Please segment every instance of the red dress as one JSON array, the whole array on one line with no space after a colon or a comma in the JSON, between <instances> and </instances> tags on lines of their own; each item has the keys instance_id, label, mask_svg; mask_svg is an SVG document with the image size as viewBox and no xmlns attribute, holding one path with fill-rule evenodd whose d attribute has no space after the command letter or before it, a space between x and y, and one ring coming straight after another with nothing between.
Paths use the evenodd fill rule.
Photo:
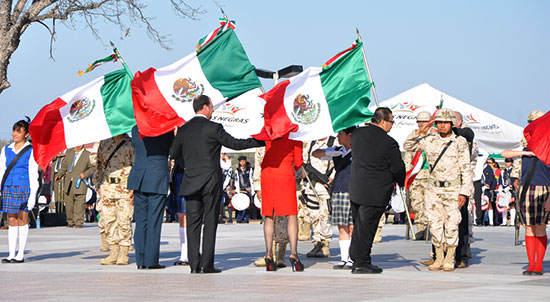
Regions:
<instances>
[{"instance_id":1,"label":"red dress","mask_svg":"<svg viewBox=\"0 0 550 302\"><path fill-rule=\"evenodd\" d=\"M262 206L261 211L263 216L278 216L297 215L296 181L294 171L299 169L303 165L302 150L303 146L302 142L291 140L287 138L283 138L273 141L266 141L266 146L264 158L261 167L261 176Z\"/></svg>"}]
</instances>

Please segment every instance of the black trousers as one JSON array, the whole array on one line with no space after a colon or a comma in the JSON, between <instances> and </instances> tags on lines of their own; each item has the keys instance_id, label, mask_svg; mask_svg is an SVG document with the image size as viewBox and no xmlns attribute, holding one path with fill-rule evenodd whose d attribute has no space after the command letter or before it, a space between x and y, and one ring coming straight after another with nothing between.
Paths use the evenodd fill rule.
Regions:
<instances>
[{"instance_id":1,"label":"black trousers","mask_svg":"<svg viewBox=\"0 0 550 302\"><path fill-rule=\"evenodd\" d=\"M167 198L165 194L147 193L135 190L134 193L134 218L136 225L134 235L136 262L137 266L155 266L159 264L160 240L161 236L162 220L165 207L165 203Z\"/></svg>"},{"instance_id":2,"label":"black trousers","mask_svg":"<svg viewBox=\"0 0 550 302\"><path fill-rule=\"evenodd\" d=\"M200 268L209 269L214 267L214 261L216 234L219 220L219 208L221 203L222 193L221 184L212 179L200 190L193 194L185 196L186 202L187 225L188 253L190 268L195 271L199 271ZM201 227L204 222L202 249L202 254L200 254L201 238Z\"/></svg>"},{"instance_id":3,"label":"black trousers","mask_svg":"<svg viewBox=\"0 0 550 302\"><path fill-rule=\"evenodd\" d=\"M352 217L354 226L351 242L350 253L351 258L354 262L354 267L360 267L366 264L371 264L371 255L372 245L379 221L385 210L385 207L377 207L362 205L351 202Z\"/></svg>"},{"instance_id":4,"label":"black trousers","mask_svg":"<svg viewBox=\"0 0 550 302\"><path fill-rule=\"evenodd\" d=\"M482 187L481 180L479 180L473 182L474 186L474 200L476 208L475 210L476 212L476 224L480 226L483 222L483 212L481 209L481 203Z\"/></svg>"},{"instance_id":5,"label":"black trousers","mask_svg":"<svg viewBox=\"0 0 550 302\"><path fill-rule=\"evenodd\" d=\"M456 247L455 262L458 263L463 262L467 264L468 262L468 257L467 253L469 245L469 222L468 203L469 198L467 196L466 200L466 204L460 208L461 217L461 221L459 225L459 239L457 249Z\"/></svg>"}]
</instances>

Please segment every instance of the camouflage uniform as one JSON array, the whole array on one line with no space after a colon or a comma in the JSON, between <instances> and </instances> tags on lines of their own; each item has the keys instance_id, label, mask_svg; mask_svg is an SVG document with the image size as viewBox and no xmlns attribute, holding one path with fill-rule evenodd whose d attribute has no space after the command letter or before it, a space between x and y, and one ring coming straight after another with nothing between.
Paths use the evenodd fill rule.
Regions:
<instances>
[{"instance_id":1,"label":"camouflage uniform","mask_svg":"<svg viewBox=\"0 0 550 302\"><path fill-rule=\"evenodd\" d=\"M433 236L432 242L437 248L446 242L448 246L457 246L458 240L458 225L461 218L458 206L458 195L470 196L473 189L472 176L470 161L469 147L465 139L454 134L449 137L445 138L440 137L439 134L430 134L425 137L415 136L414 133L409 135L404 145L405 150L414 152L419 151L425 151L429 165L433 165L436 159L439 155L444 147L449 141L453 141L439 161L435 169L429 176L425 194L426 204L426 215L429 222ZM437 186L436 182L446 182L447 187L441 187Z\"/></svg>"},{"instance_id":2,"label":"camouflage uniform","mask_svg":"<svg viewBox=\"0 0 550 302\"><path fill-rule=\"evenodd\" d=\"M307 219L310 223L313 234L312 241L315 245L322 243L323 245L323 257L330 256L329 247L329 243L332 237L332 227L329 222L329 218L328 201L330 198L328 191L322 183L314 183L314 187L320 200L318 200L308 181L304 179L305 194L308 201L307 214ZM311 142L304 143L303 155L305 164L310 158L311 162L311 165L321 173L325 173L333 165L332 161L323 160L310 156L309 152L319 149L325 149L329 147L327 144L327 140L318 140L311 148Z\"/></svg>"},{"instance_id":3,"label":"camouflage uniform","mask_svg":"<svg viewBox=\"0 0 550 302\"><path fill-rule=\"evenodd\" d=\"M99 146L97 156L96 174L93 176L96 181L96 186L100 189L101 205L100 224L104 225L104 231L107 235L107 241L109 245L118 245L127 247L131 246L132 238L132 226L131 222L133 215L133 210L132 191L126 189L127 180L134 160L134 149L131 140L127 135L121 139L126 142L118 149L109 162L106 168L105 163L114 150L120 142L116 142L113 138L102 141Z\"/></svg>"},{"instance_id":4,"label":"camouflage uniform","mask_svg":"<svg viewBox=\"0 0 550 302\"><path fill-rule=\"evenodd\" d=\"M426 215L429 222L432 235L432 242L436 249L436 261L433 265L434 269L454 270L454 260L456 247L458 243L458 226L461 220L461 215L458 205L458 195L470 196L473 190L472 173L469 148L467 141L463 137L459 137L452 133L449 137L443 138L439 134L417 135L413 133L406 138L404 149L410 152L424 151L428 161L431 167L450 140L451 143L433 171L429 176L425 195L426 205ZM442 109L438 112L445 118L454 115L449 109ZM443 262L443 245L448 247L447 256ZM438 115L435 120L438 121ZM448 121L444 119L440 121Z\"/></svg>"},{"instance_id":5,"label":"camouflage uniform","mask_svg":"<svg viewBox=\"0 0 550 302\"><path fill-rule=\"evenodd\" d=\"M419 171L407 192L409 197L411 206L415 216L414 221L417 227L417 232L424 232L427 222L425 215L425 204L424 200L425 190L427 186L429 171L429 167L421 167L423 168ZM404 156L404 161L406 166L406 170L409 171L413 168L412 161L416 153L414 152L406 152ZM421 155L425 158L425 153Z\"/></svg>"}]
</instances>

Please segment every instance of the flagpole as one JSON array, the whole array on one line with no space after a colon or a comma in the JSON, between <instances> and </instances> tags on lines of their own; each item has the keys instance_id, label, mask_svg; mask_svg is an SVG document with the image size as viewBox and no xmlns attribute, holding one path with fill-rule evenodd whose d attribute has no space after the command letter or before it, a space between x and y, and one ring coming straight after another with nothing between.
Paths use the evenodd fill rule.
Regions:
<instances>
[{"instance_id":1,"label":"flagpole","mask_svg":"<svg viewBox=\"0 0 550 302\"><path fill-rule=\"evenodd\" d=\"M113 51L116 56L120 61L124 68L130 75L133 79L133 75L131 71L124 60L120 54L118 50L112 41L109 41L111 46L113 49Z\"/></svg>"},{"instance_id":2,"label":"flagpole","mask_svg":"<svg viewBox=\"0 0 550 302\"><path fill-rule=\"evenodd\" d=\"M368 63L366 55L364 48L364 42L362 46L362 51L364 62L367 72L369 79L372 83L372 90L374 95L374 99L377 106L377 107L381 107L380 106L377 96L373 79L371 75L370 69ZM363 41L359 32L358 28L356 28L356 32L358 37L359 42L363 42Z\"/></svg>"}]
</instances>

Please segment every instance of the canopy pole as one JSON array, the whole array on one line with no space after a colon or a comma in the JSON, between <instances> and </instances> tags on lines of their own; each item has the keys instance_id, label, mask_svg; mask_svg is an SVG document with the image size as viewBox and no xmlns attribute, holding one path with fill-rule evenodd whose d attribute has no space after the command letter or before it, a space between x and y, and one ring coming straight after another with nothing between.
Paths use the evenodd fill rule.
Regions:
<instances>
[{"instance_id":1,"label":"canopy pole","mask_svg":"<svg viewBox=\"0 0 550 302\"><path fill-rule=\"evenodd\" d=\"M364 42L362 46L362 51L364 62L367 72L369 79L372 83L372 89L374 97L375 102L378 108L380 106L377 95L373 79L371 75L370 69L368 63L366 55L364 48ZM358 28L356 28L356 32L358 37L359 42L363 42L363 41L359 32Z\"/></svg>"}]
</instances>

